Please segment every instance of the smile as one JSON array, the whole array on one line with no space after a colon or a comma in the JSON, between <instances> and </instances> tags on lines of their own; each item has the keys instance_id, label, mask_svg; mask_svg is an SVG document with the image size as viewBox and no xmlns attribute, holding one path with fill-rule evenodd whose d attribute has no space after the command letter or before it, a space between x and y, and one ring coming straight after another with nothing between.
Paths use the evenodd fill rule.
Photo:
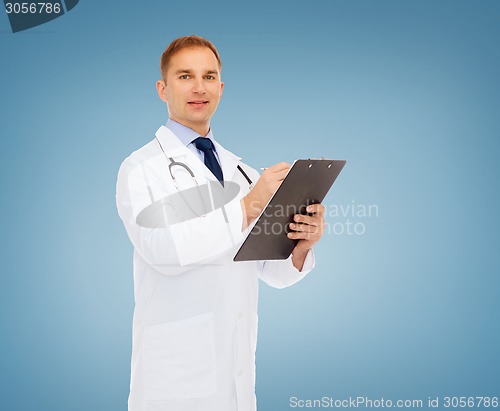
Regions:
<instances>
[{"instance_id":1,"label":"smile","mask_svg":"<svg viewBox=\"0 0 500 411\"><path fill-rule=\"evenodd\" d=\"M208 101L204 101L198 100L200 101L189 101L188 104L193 105L199 105L208 104Z\"/></svg>"}]
</instances>

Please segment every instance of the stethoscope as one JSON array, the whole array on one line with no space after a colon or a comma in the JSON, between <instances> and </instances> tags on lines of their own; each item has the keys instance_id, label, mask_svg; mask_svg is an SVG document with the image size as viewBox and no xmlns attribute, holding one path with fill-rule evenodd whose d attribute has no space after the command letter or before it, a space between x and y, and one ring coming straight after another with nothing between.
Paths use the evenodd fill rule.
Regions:
<instances>
[{"instance_id":1,"label":"stethoscope","mask_svg":"<svg viewBox=\"0 0 500 411\"><path fill-rule=\"evenodd\" d=\"M183 191L179 187L177 183L174 171L173 172L174 167L180 167L189 173L195 184L196 185L198 194L200 198L202 204L205 204L202 194L201 194L199 185L197 181L193 172L187 164L175 160L171 157L167 156L158 138L156 138L157 143L158 141L159 146L165 157L169 162L168 169L169 167L169 172L176 188L179 192L183 198L185 203L191 210L196 215L198 215L191 207L189 202L183 197ZM237 168L247 181L249 185L250 191L253 187L253 183L252 181L240 165L237 165ZM225 216L224 208L223 212Z\"/></svg>"},{"instance_id":2,"label":"stethoscope","mask_svg":"<svg viewBox=\"0 0 500 411\"><path fill-rule=\"evenodd\" d=\"M175 176L172 169L177 166L182 168L188 172L197 186L199 185L192 171L188 165L182 162L176 161L171 157L167 156L158 138L156 139L164 155L169 161L169 172L174 183L178 191L181 191L177 184ZM253 182L239 164L237 168L247 181L249 185L249 190L253 189Z\"/></svg>"}]
</instances>

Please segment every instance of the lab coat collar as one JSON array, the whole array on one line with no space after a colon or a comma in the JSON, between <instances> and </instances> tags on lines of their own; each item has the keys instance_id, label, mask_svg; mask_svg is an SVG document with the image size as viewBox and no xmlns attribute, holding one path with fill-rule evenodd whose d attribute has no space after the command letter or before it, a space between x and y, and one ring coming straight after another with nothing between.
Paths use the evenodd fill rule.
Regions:
<instances>
[{"instance_id":1,"label":"lab coat collar","mask_svg":"<svg viewBox=\"0 0 500 411\"><path fill-rule=\"evenodd\" d=\"M203 163L199 159L196 155L183 144L173 132L163 125L155 133L157 139L160 143L166 156L174 160L185 164L190 168L199 184L204 184L200 179L201 176L214 180L216 179ZM160 156L164 155L160 148Z\"/></svg>"},{"instance_id":2,"label":"lab coat collar","mask_svg":"<svg viewBox=\"0 0 500 411\"><path fill-rule=\"evenodd\" d=\"M218 181L212 173L200 160L195 154L184 145L174 133L165 126L163 125L156 131L156 136L160 142L167 156L172 158L177 161L182 161L189 165L193 170L193 172L198 171L197 175L202 174L207 178L211 180ZM214 144L220 161L223 174L225 180L231 181L241 158L222 147L219 143L215 141Z\"/></svg>"},{"instance_id":3,"label":"lab coat collar","mask_svg":"<svg viewBox=\"0 0 500 411\"><path fill-rule=\"evenodd\" d=\"M185 145L181 142L175 134L166 127L167 126L162 125L155 134L165 152L169 157L173 157L179 155L184 156L188 150Z\"/></svg>"}]
</instances>

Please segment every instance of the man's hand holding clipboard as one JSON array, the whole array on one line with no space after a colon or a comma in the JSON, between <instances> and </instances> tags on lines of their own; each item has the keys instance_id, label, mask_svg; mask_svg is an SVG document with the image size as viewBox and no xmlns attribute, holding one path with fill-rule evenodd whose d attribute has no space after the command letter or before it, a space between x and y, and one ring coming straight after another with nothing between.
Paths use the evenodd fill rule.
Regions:
<instances>
[{"instance_id":1,"label":"man's hand holding clipboard","mask_svg":"<svg viewBox=\"0 0 500 411\"><path fill-rule=\"evenodd\" d=\"M345 160L297 160L291 167L289 163L282 162L265 169L252 191L242 199L242 205L245 215L243 224L245 229L258 216L258 220L234 258L234 261L262 260L273 259L287 259L292 253L292 260L295 267L301 270L305 257L310 249L319 241L324 232L325 224L324 218L325 208L321 203L345 164Z\"/></svg>"},{"instance_id":2,"label":"man's hand holding clipboard","mask_svg":"<svg viewBox=\"0 0 500 411\"><path fill-rule=\"evenodd\" d=\"M321 237L323 234L325 225L324 216L325 207L321 204L309 205L307 210L308 215L296 214L293 218L293 222L288 224L291 231L287 234L288 238L298 240L297 244L292 252L292 258L294 266L300 271L302 269L303 263L308 252ZM254 188L247 196L242 199L244 205L245 215L243 226L244 230L256 218L260 215L266 205L284 180L292 165L283 161L264 170Z\"/></svg>"},{"instance_id":3,"label":"man's hand holding clipboard","mask_svg":"<svg viewBox=\"0 0 500 411\"><path fill-rule=\"evenodd\" d=\"M324 217L325 207L321 204L312 204L306 207L307 215L297 214L294 215L294 222L289 224L289 226L292 231L287 234L288 238L298 240L297 244L292 251L292 260L296 268L300 271L304 260L309 250L313 248L314 244L320 240L324 232L325 224ZM294 263L301 261L300 268Z\"/></svg>"}]
</instances>

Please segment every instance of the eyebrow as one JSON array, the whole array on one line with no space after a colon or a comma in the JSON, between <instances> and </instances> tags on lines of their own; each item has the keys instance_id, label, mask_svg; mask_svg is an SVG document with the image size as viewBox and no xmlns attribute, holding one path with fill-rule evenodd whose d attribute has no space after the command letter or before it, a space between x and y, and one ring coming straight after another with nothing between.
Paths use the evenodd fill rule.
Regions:
<instances>
[{"instance_id":1,"label":"eyebrow","mask_svg":"<svg viewBox=\"0 0 500 411\"><path fill-rule=\"evenodd\" d=\"M175 74L181 74L185 73L190 74L192 73L192 70L188 69L180 69L176 71ZM216 70L207 70L205 74L208 74L213 75L213 74L217 75L220 73Z\"/></svg>"}]
</instances>

